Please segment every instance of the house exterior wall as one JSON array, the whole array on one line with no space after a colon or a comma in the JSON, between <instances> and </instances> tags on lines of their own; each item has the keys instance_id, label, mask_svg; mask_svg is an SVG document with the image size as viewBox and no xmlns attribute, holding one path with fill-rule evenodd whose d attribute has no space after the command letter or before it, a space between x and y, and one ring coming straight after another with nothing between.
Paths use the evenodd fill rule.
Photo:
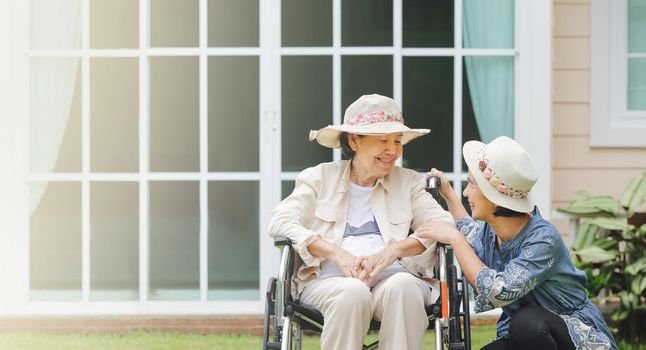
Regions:
<instances>
[{"instance_id":1,"label":"house exterior wall","mask_svg":"<svg viewBox=\"0 0 646 350\"><path fill-rule=\"evenodd\" d=\"M590 18L590 0L554 0L553 55L552 128L552 190L551 203L553 209L560 208L576 198L575 192L583 189L595 195L605 195L620 196L629 180L646 170L646 148L602 148L590 146L590 45L591 41ZM565 235L568 230L568 221L555 215L554 221Z\"/></svg>"}]
</instances>

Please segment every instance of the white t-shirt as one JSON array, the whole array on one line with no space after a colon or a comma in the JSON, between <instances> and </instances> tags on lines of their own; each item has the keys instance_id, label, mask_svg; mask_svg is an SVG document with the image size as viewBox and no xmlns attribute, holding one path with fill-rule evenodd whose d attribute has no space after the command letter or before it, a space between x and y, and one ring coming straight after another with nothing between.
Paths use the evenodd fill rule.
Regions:
<instances>
[{"instance_id":1,"label":"white t-shirt","mask_svg":"<svg viewBox=\"0 0 646 350\"><path fill-rule=\"evenodd\" d=\"M356 256L369 256L379 251L384 248L385 244L371 207L371 195L374 187L365 187L350 183L350 199L344 235L342 242L342 248ZM372 285L374 285L384 278L398 272L408 272L401 264L398 260L391 265L374 278ZM343 274L334 262L326 260L321 263L321 276L343 276Z\"/></svg>"}]
</instances>

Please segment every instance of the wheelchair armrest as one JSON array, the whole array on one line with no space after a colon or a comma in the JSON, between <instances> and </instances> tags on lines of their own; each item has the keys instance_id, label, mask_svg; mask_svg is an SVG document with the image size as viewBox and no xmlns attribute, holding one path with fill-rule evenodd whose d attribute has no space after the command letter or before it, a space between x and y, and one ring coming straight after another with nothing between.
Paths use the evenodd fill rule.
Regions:
<instances>
[{"instance_id":1,"label":"wheelchair armrest","mask_svg":"<svg viewBox=\"0 0 646 350\"><path fill-rule=\"evenodd\" d=\"M274 240L274 246L278 248L280 248L284 246L292 246L292 242L289 238L285 237L276 237Z\"/></svg>"}]
</instances>

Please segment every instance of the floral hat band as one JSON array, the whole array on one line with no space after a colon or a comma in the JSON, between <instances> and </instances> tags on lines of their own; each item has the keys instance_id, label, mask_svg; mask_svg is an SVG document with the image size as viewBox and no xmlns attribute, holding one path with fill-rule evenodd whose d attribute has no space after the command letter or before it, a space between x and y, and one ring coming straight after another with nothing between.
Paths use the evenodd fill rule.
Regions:
<instances>
[{"instance_id":1,"label":"floral hat band","mask_svg":"<svg viewBox=\"0 0 646 350\"><path fill-rule=\"evenodd\" d=\"M400 113L390 113L383 111L377 111L373 112L363 113L352 119L347 119L344 124L353 126L358 125L364 125L373 123L384 122L393 122L404 123L404 119Z\"/></svg>"},{"instance_id":2,"label":"floral hat band","mask_svg":"<svg viewBox=\"0 0 646 350\"><path fill-rule=\"evenodd\" d=\"M529 191L519 190L507 185L506 183L501 180L489 166L489 161L486 152L486 148L483 148L478 151L478 167L489 184L502 194L508 197L518 199L523 199L527 198Z\"/></svg>"}]
</instances>

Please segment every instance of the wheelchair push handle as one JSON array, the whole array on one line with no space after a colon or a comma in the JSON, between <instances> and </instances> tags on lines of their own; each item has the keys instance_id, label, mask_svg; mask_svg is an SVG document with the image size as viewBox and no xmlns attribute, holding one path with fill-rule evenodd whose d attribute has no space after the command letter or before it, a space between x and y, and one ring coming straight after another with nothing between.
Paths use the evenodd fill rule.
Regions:
<instances>
[{"instance_id":1,"label":"wheelchair push handle","mask_svg":"<svg viewBox=\"0 0 646 350\"><path fill-rule=\"evenodd\" d=\"M431 194L436 201L439 200L439 189L441 184L441 180L439 177L435 176L431 176L426 179L426 191Z\"/></svg>"}]
</instances>

